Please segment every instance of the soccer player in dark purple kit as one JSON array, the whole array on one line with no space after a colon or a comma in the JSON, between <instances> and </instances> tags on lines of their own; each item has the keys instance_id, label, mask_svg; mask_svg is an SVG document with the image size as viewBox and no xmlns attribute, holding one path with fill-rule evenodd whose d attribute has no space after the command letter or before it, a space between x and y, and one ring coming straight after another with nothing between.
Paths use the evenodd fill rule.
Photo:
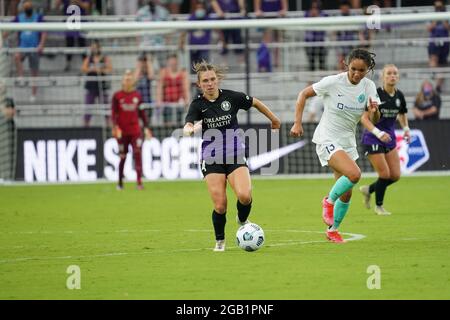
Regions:
<instances>
[{"instance_id":1,"label":"soccer player in dark purple kit","mask_svg":"<svg viewBox=\"0 0 450 320\"><path fill-rule=\"evenodd\" d=\"M375 192L376 198L376 202L375 213L379 215L390 215L391 213L384 209L383 205L386 188L391 184L399 180L400 176L400 162L398 153L396 149L395 122L397 118L404 131L404 138L409 144L410 138L410 130L408 125L406 101L402 92L396 88L399 78L399 72L396 66L392 64L384 65L382 72L383 87L379 87L377 91L381 101L379 108L378 121L374 120L377 130L388 133L392 139L388 142L382 142L372 133L365 130L363 134L362 141L365 153L378 175L378 179L369 186L361 186L360 189L364 197L365 206L369 209L371 194Z\"/></svg>"},{"instance_id":2,"label":"soccer player in dark purple kit","mask_svg":"<svg viewBox=\"0 0 450 320\"><path fill-rule=\"evenodd\" d=\"M238 128L237 114L240 109L247 111L253 106L271 121L271 129L280 129L280 121L270 110L266 105L259 100L243 93L219 88L219 82L224 76L224 71L216 66L203 61L194 65L194 69L197 74L197 84L202 93L193 100L189 108L183 131L188 136L194 134L194 122L201 121L203 142L202 147L201 169L214 205L212 220L215 232L216 245L214 251L225 251L225 231L227 204L226 190L227 180L237 197L237 208L238 214L235 220L241 225L247 224L252 204L251 181L245 157L245 148L244 137L236 133Z\"/></svg>"}]
</instances>

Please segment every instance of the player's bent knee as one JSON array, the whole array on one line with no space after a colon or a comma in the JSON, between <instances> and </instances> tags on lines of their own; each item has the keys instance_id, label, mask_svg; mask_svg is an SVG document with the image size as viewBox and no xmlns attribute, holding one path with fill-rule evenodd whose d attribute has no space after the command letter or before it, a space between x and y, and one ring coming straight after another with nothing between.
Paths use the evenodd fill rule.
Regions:
<instances>
[{"instance_id":1,"label":"player's bent knee","mask_svg":"<svg viewBox=\"0 0 450 320\"><path fill-rule=\"evenodd\" d=\"M379 178L386 179L390 179L391 177L391 173L389 169L382 169L384 170L380 170L378 173Z\"/></svg>"},{"instance_id":2,"label":"player's bent knee","mask_svg":"<svg viewBox=\"0 0 450 320\"><path fill-rule=\"evenodd\" d=\"M241 204L246 205L250 204L252 200L251 194L249 191L248 193L244 193L238 194L237 198Z\"/></svg>"},{"instance_id":3,"label":"player's bent knee","mask_svg":"<svg viewBox=\"0 0 450 320\"><path fill-rule=\"evenodd\" d=\"M361 177L361 171L359 170L355 170L351 172L347 177L351 182L356 184L357 183L358 183Z\"/></svg>"},{"instance_id":4,"label":"player's bent knee","mask_svg":"<svg viewBox=\"0 0 450 320\"><path fill-rule=\"evenodd\" d=\"M400 174L391 174L390 176L390 180L394 182L397 182L400 178Z\"/></svg>"},{"instance_id":5,"label":"player's bent knee","mask_svg":"<svg viewBox=\"0 0 450 320\"><path fill-rule=\"evenodd\" d=\"M226 203L225 205L221 204L217 205L217 203L214 207L214 211L215 209L216 213L221 214L225 214L227 209Z\"/></svg>"}]
</instances>

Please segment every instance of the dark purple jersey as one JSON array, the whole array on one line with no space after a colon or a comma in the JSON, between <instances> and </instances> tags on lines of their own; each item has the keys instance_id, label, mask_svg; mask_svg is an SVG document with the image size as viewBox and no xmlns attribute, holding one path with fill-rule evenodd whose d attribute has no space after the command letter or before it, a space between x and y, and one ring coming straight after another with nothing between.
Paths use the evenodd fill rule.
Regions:
<instances>
[{"instance_id":1,"label":"dark purple jersey","mask_svg":"<svg viewBox=\"0 0 450 320\"><path fill-rule=\"evenodd\" d=\"M365 129L363 133L362 139L362 143L366 145L381 145L385 146L389 148L396 148L395 124L396 120L398 114L403 114L407 113L406 101L403 94L400 90L396 90L394 95L390 96L383 88L378 88L377 92L381 101L379 108L381 115L379 122L375 124L378 129L387 133L391 136L391 142L385 143L380 140L373 134Z\"/></svg>"},{"instance_id":2,"label":"dark purple jersey","mask_svg":"<svg viewBox=\"0 0 450 320\"><path fill-rule=\"evenodd\" d=\"M206 100L202 94L192 101L186 116L186 123L193 123L202 119L202 160L207 160L219 158L225 161L236 156L245 154L245 144L243 132L240 132L237 119L237 114L240 109L249 110L253 103L253 98L243 93L229 90L225 90L219 89L219 97L213 101Z\"/></svg>"}]
</instances>

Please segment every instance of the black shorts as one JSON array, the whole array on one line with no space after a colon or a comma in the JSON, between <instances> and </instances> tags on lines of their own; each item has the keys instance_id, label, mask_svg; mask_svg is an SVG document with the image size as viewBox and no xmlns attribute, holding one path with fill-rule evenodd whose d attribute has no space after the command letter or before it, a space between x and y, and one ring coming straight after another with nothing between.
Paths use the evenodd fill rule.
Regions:
<instances>
[{"instance_id":1,"label":"black shorts","mask_svg":"<svg viewBox=\"0 0 450 320\"><path fill-rule=\"evenodd\" d=\"M235 170L240 167L247 167L248 169L247 161L245 157L241 157L238 161L225 161L225 163L221 164L214 163L208 164L204 159L200 164L201 171L204 177L211 173L224 174L227 176L233 172Z\"/></svg>"},{"instance_id":2,"label":"black shorts","mask_svg":"<svg viewBox=\"0 0 450 320\"><path fill-rule=\"evenodd\" d=\"M366 156L370 154L378 154L382 153L386 154L396 148L391 148L381 145L374 144L368 145L364 144L363 146L363 150L365 155Z\"/></svg>"}]
</instances>

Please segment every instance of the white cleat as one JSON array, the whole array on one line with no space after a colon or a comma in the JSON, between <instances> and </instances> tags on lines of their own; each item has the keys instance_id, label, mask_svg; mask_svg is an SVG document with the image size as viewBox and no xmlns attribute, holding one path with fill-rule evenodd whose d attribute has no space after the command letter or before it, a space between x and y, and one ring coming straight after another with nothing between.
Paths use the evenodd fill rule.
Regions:
<instances>
[{"instance_id":1,"label":"white cleat","mask_svg":"<svg viewBox=\"0 0 450 320\"><path fill-rule=\"evenodd\" d=\"M359 189L362 194L364 199L363 200L364 204L367 209L370 209L371 205L370 204L371 195L369 191L369 186L365 185L364 185L359 188Z\"/></svg>"},{"instance_id":2,"label":"white cleat","mask_svg":"<svg viewBox=\"0 0 450 320\"><path fill-rule=\"evenodd\" d=\"M217 240L216 243L215 248L212 250L216 252L221 252L225 251L225 240Z\"/></svg>"},{"instance_id":3,"label":"white cleat","mask_svg":"<svg viewBox=\"0 0 450 320\"><path fill-rule=\"evenodd\" d=\"M248 223L252 223L247 219L245 222L241 222L238 215L236 215L236 221L238 225L242 226Z\"/></svg>"},{"instance_id":4,"label":"white cleat","mask_svg":"<svg viewBox=\"0 0 450 320\"><path fill-rule=\"evenodd\" d=\"M382 215L384 216L391 215L391 212L386 211L383 206L376 206L374 210L377 215Z\"/></svg>"}]
</instances>

